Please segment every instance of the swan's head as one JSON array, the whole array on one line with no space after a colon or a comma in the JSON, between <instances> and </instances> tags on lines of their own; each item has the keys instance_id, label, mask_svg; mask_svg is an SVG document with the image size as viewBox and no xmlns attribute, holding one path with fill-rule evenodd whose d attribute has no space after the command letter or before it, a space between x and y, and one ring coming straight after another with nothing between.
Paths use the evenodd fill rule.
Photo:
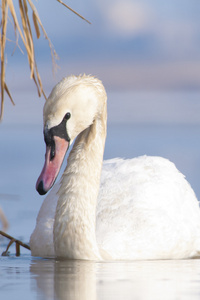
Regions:
<instances>
[{"instance_id":1,"label":"swan's head","mask_svg":"<svg viewBox=\"0 0 200 300\"><path fill-rule=\"evenodd\" d=\"M64 79L54 87L44 106L43 112L44 126L44 138L46 145L45 163L42 171L37 181L36 186L37 191L42 195L46 193L53 186L60 169L66 153L70 145L79 133L90 126L96 118L100 117L105 106L107 97L106 98L106 93L101 81L91 76L82 75L84 76L71 76Z\"/></svg>"}]
</instances>

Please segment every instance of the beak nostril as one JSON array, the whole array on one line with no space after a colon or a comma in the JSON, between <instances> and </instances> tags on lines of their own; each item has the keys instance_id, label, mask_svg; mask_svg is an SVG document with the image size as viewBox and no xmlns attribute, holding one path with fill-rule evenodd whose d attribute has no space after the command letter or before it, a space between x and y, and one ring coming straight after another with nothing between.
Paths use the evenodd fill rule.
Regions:
<instances>
[{"instance_id":1,"label":"beak nostril","mask_svg":"<svg viewBox=\"0 0 200 300\"><path fill-rule=\"evenodd\" d=\"M51 145L50 158L51 162L55 156L55 143L56 142L52 141Z\"/></svg>"}]
</instances>

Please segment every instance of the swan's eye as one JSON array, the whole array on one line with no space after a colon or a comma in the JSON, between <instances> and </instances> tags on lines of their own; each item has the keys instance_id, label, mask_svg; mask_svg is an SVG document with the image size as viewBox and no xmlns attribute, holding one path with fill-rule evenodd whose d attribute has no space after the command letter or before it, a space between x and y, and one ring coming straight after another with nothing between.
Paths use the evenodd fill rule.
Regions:
<instances>
[{"instance_id":1,"label":"swan's eye","mask_svg":"<svg viewBox=\"0 0 200 300\"><path fill-rule=\"evenodd\" d=\"M69 111L67 114L66 112L66 116L65 114L64 118L66 120L70 119L71 115Z\"/></svg>"}]
</instances>

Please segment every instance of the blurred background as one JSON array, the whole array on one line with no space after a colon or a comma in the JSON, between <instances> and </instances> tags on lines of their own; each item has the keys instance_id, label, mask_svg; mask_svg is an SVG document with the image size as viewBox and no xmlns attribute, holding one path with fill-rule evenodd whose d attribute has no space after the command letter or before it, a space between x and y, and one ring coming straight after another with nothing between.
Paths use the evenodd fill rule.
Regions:
<instances>
[{"instance_id":1,"label":"blurred background","mask_svg":"<svg viewBox=\"0 0 200 300\"><path fill-rule=\"evenodd\" d=\"M53 76L51 57L47 40L42 36L38 41L34 32L35 53L38 67L47 97L55 84L65 76L80 73L93 74L102 80L108 94L108 133L105 151L105 159L118 156L126 158L147 154L163 156L173 161L180 171L184 173L194 189L197 196L200 199L200 67L200 0L169 0L165 2L157 0L90 0L65 2L91 22L91 25L79 18L55 0L48 0L48 4L42 0L33 2L37 9L44 27L59 57L57 70ZM12 106L10 100L6 98L4 118L0 126L0 204L4 211L10 224L9 232L15 236L27 241L34 227L36 218L42 199L35 191L35 183L44 163L44 154L45 150L42 131L42 109L45 99L38 97L36 89L30 78L30 73L26 56L13 42L7 41L6 50L7 63L6 68L6 82L9 87L16 105ZM9 23L8 30L8 39L14 40L13 26ZM24 51L22 43L19 41L20 48Z\"/></svg>"},{"instance_id":2,"label":"blurred background","mask_svg":"<svg viewBox=\"0 0 200 300\"><path fill-rule=\"evenodd\" d=\"M55 0L49 0L48 5L43 1L32 1L37 9L45 29L55 48L59 57L58 63L59 68L53 80L51 70L52 69L50 52L48 48L48 43L42 36L38 41L34 33L36 57L44 84L48 90L48 85L52 86L52 80L56 82L67 74L76 73L90 73L100 77L108 89L198 89L200 85L200 7L200 2L196 0L169 0L165 3L158 0L98 0L94 1L90 0L65 2L91 22L91 26L79 18ZM19 79L23 78L23 85L26 78L24 73L29 72L25 54L23 56L18 47L12 57L11 55L15 46L12 42L7 42L7 80L13 84L19 86ZM10 40L14 39L10 24ZM22 43L18 43L23 49Z\"/></svg>"}]
</instances>

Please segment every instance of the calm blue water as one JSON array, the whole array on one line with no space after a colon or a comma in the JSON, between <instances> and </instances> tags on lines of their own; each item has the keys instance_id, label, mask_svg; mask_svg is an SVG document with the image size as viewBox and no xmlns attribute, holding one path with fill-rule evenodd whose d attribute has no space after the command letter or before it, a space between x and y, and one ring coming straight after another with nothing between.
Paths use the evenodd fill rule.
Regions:
<instances>
[{"instance_id":1,"label":"calm blue water","mask_svg":"<svg viewBox=\"0 0 200 300\"><path fill-rule=\"evenodd\" d=\"M171 261L148 261L132 262L102 263L79 261L62 261L35 259L31 259L25 255L18 258L10 257L0 259L1 266L0 271L0 291L1 299L39 299L58 300L62 299L75 300L93 300L100 299L104 300L125 299L129 300L136 299L155 300L188 299L199 299L200 291L200 276L199 274L200 260Z\"/></svg>"},{"instance_id":2,"label":"calm blue water","mask_svg":"<svg viewBox=\"0 0 200 300\"><path fill-rule=\"evenodd\" d=\"M131 262L104 263L61 261L38 259L32 258L28 250L21 249L22 256L16 258L14 245L10 250L10 257L0 257L0 297L8 300L14 299L60 299L200 299L200 260ZM128 158L145 154L163 156L173 161L181 172L185 175L195 191L196 195L200 200L200 187L199 183L200 171L200 93L187 93L183 92L165 93L145 93L120 92L116 93L108 93L108 132L104 158L121 157ZM4 120L0 127L0 205L3 209L8 219L10 225L8 233L25 242L29 242L29 237L34 227L37 214L43 199L35 190L35 183L43 165L45 151L42 132L42 100L34 99L35 94L16 92L15 98L17 106L13 107L7 102ZM6 239L0 239L0 252L4 251L8 242Z\"/></svg>"}]
</instances>

